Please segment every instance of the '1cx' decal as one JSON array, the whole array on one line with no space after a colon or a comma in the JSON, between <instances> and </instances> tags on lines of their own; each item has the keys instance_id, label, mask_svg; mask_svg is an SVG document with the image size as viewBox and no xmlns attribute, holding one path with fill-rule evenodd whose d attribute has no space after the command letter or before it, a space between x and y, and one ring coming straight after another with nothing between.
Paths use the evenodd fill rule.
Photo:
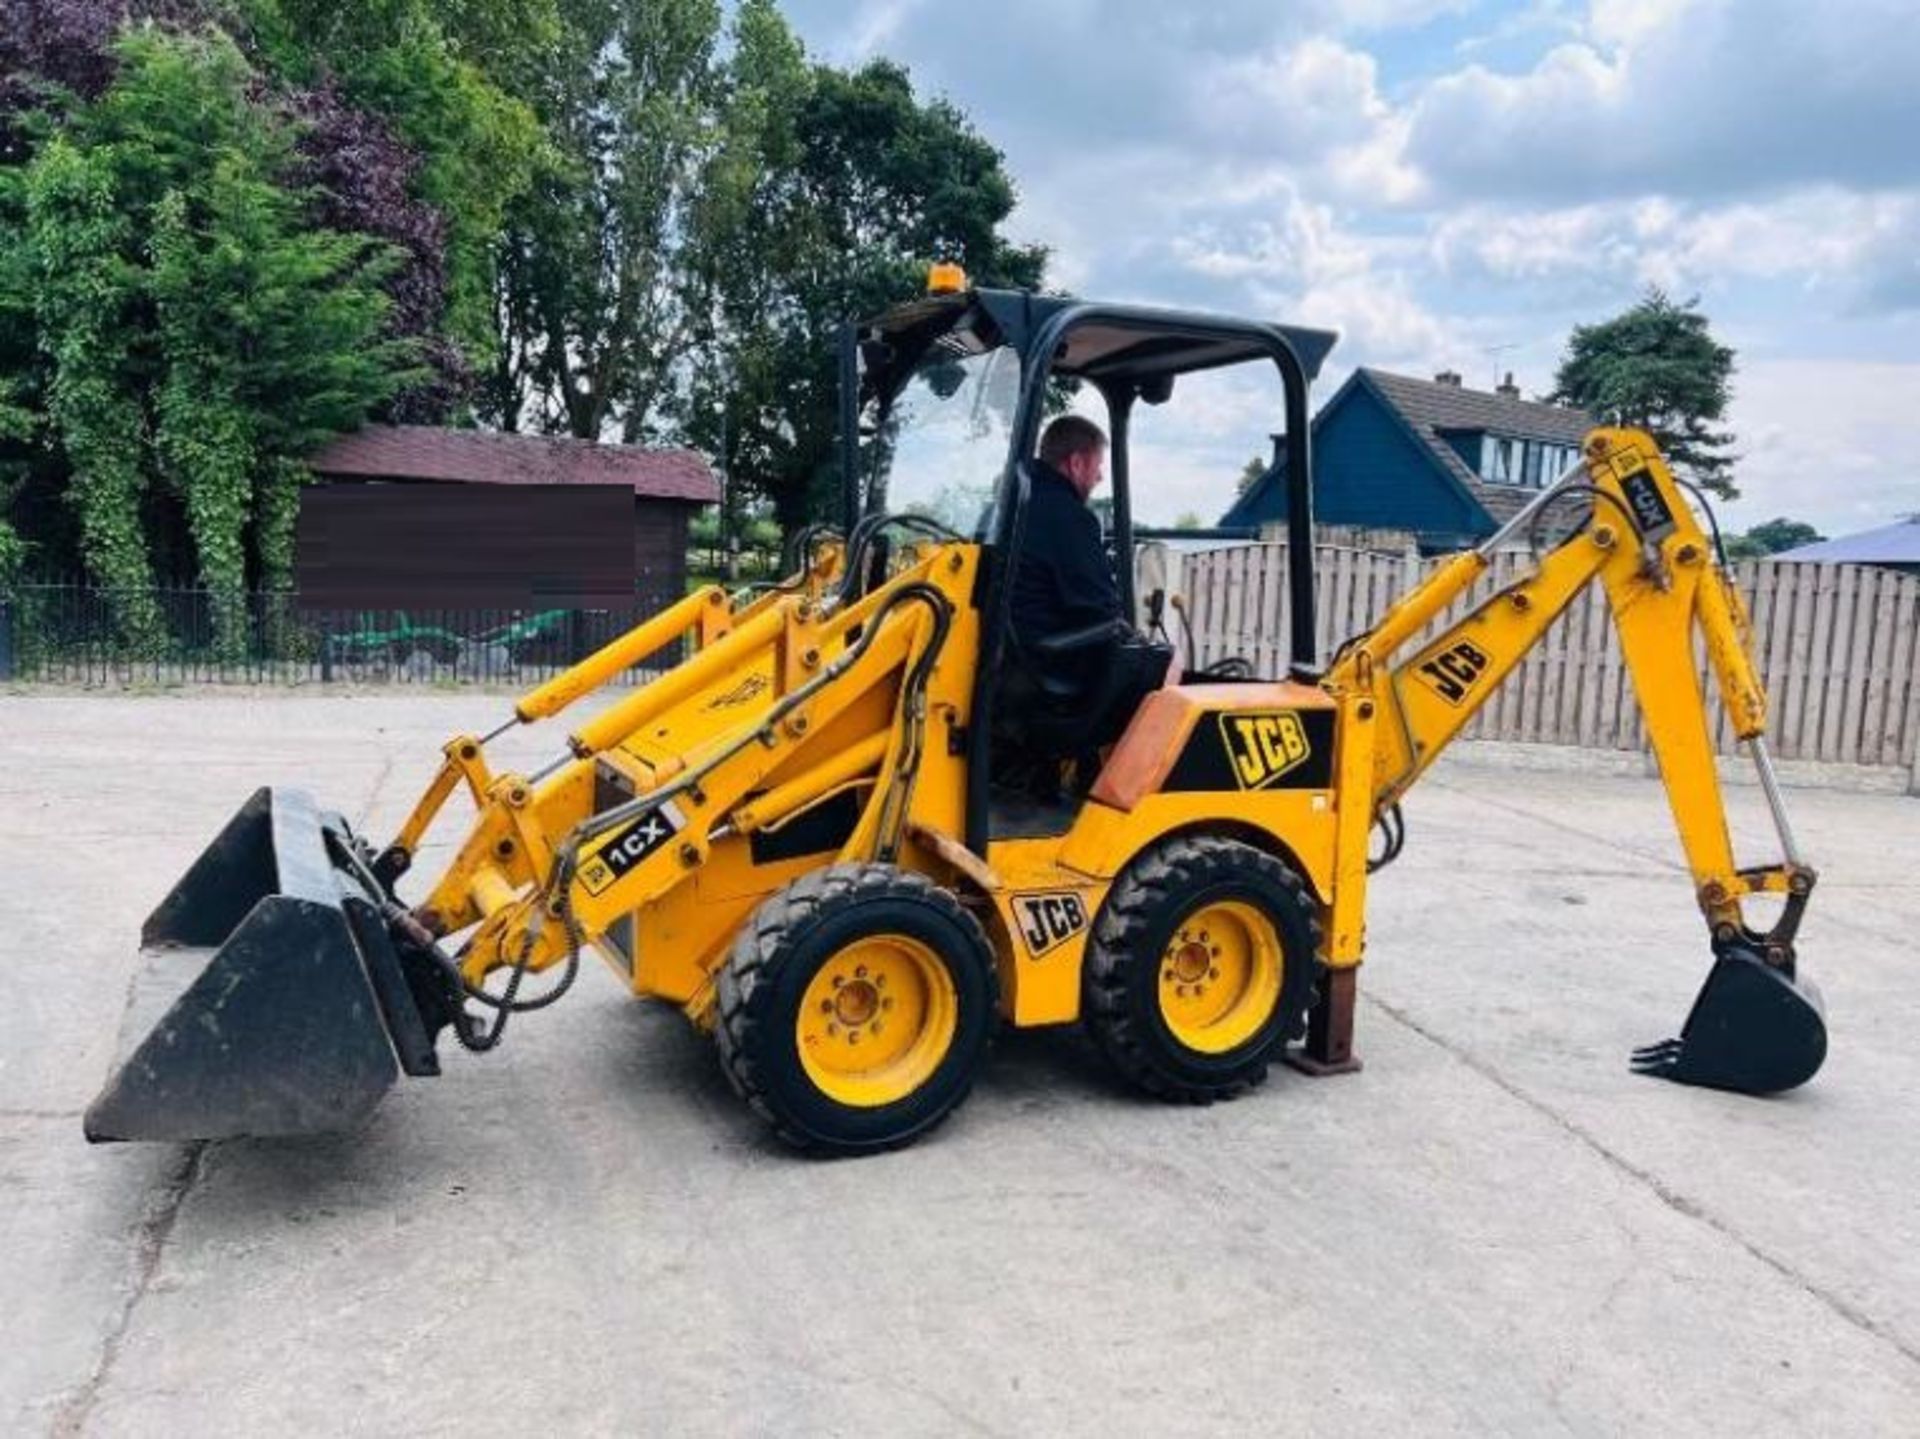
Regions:
<instances>
[{"instance_id":1,"label":"'1cx' decal","mask_svg":"<svg viewBox=\"0 0 1920 1439\"><path fill-rule=\"evenodd\" d=\"M1459 641L1429 659L1417 663L1415 670L1418 677L1450 704L1457 706L1461 704L1491 664L1485 651L1468 641Z\"/></svg>"},{"instance_id":2,"label":"'1cx' decal","mask_svg":"<svg viewBox=\"0 0 1920 1439\"><path fill-rule=\"evenodd\" d=\"M1310 748L1304 727L1297 713L1281 711L1261 713L1231 713L1220 716L1220 726L1236 779L1243 789L1263 788L1300 765L1309 757Z\"/></svg>"},{"instance_id":3,"label":"'1cx' decal","mask_svg":"<svg viewBox=\"0 0 1920 1439\"><path fill-rule=\"evenodd\" d=\"M1034 957L1038 958L1085 929L1088 921L1085 906L1079 895L1070 892L1014 896L1013 906L1023 942Z\"/></svg>"},{"instance_id":4,"label":"'1cx' decal","mask_svg":"<svg viewBox=\"0 0 1920 1439\"><path fill-rule=\"evenodd\" d=\"M663 845L684 826L684 818L676 805L670 802L632 823L582 862L579 872L580 882L590 895L598 895Z\"/></svg>"}]
</instances>

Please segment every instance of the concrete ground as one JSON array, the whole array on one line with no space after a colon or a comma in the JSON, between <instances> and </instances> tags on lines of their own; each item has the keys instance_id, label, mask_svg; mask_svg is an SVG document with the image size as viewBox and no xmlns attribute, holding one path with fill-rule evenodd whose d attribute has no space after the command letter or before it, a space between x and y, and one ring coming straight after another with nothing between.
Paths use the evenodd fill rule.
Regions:
<instances>
[{"instance_id":1,"label":"concrete ground","mask_svg":"<svg viewBox=\"0 0 1920 1439\"><path fill-rule=\"evenodd\" d=\"M1816 789L1790 795L1804 846L1825 874L1802 939L1832 1015L1834 1057L1813 1086L1772 1102L1686 1089L1630 1076L1627 1049L1676 1030L1707 961L1658 784L1636 775L1525 769L1484 750L1450 759L1410 800L1407 855L1377 883L1358 1035L1365 1073L1317 1082L1280 1069L1262 1091L1208 1110L1167 1109L1116 1090L1072 1033L1008 1036L969 1104L928 1143L867 1162L808 1163L778 1148L727 1091L706 1044L674 1015L630 1002L599 968L558 1009L520 1018L497 1056L449 1055L444 1078L403 1084L363 1134L317 1142L90 1148L78 1115L107 1072L141 917L254 784L293 780L386 831L427 779L445 733L487 727L505 707L488 696L0 698L0 931L9 936L0 1039L0 1432L70 1434L361 1432L1018 1433L1912 1434L1920 1430L1920 994L1920 799ZM1731 793L1737 832L1765 838L1757 791Z\"/></svg>"}]
</instances>

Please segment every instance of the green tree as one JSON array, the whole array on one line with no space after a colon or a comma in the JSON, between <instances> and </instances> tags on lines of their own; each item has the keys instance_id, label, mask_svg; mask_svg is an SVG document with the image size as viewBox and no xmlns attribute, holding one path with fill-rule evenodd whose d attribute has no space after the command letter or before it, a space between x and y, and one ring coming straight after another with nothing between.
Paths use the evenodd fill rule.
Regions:
<instances>
[{"instance_id":1,"label":"green tree","mask_svg":"<svg viewBox=\"0 0 1920 1439\"><path fill-rule=\"evenodd\" d=\"M1729 558L1736 559L1762 558L1821 541L1826 538L1808 523L1783 517L1777 517L1751 528L1743 534L1728 537L1726 544Z\"/></svg>"},{"instance_id":2,"label":"green tree","mask_svg":"<svg viewBox=\"0 0 1920 1439\"><path fill-rule=\"evenodd\" d=\"M509 209L526 193L550 157L534 100L551 83L549 54L561 35L555 0L233 0L237 26L271 73L293 84L312 85L332 81L351 102L385 117L422 162L414 188L446 218L447 330L478 371L492 368L500 235Z\"/></svg>"},{"instance_id":3,"label":"green tree","mask_svg":"<svg viewBox=\"0 0 1920 1439\"><path fill-rule=\"evenodd\" d=\"M1678 304L1657 287L1650 287L1636 305L1610 320L1575 328L1558 370L1552 401L1584 408L1604 423L1647 429L1677 472L1727 499L1739 495L1732 476L1731 433L1715 427L1726 416L1735 352L1715 340L1695 298Z\"/></svg>"},{"instance_id":4,"label":"green tree","mask_svg":"<svg viewBox=\"0 0 1920 1439\"><path fill-rule=\"evenodd\" d=\"M259 79L232 41L218 30L184 36L142 27L121 38L115 80L94 102L78 107L27 169L25 242L37 283L32 317L52 375L48 390L49 425L69 463L84 562L98 581L114 589L126 637L145 646L159 637L143 508L164 500L183 511L200 580L213 592L218 643L231 652L246 640L243 596L251 577L282 585L288 579L296 463L324 438L352 427L415 375L403 347L380 338L388 302L380 286L389 257L361 237L310 228L289 177L295 169L292 124L260 96Z\"/></svg>"},{"instance_id":5,"label":"green tree","mask_svg":"<svg viewBox=\"0 0 1920 1439\"><path fill-rule=\"evenodd\" d=\"M614 431L629 444L661 433L661 400L676 380L693 328L694 250L703 239L692 217L715 143L716 48L722 31L719 0L560 0L558 36L540 106L556 155L507 217L496 318L500 328L485 409L507 429L530 428L600 440Z\"/></svg>"},{"instance_id":6,"label":"green tree","mask_svg":"<svg viewBox=\"0 0 1920 1439\"><path fill-rule=\"evenodd\" d=\"M1179 530L1198 530L1206 527L1206 523L1197 512L1185 511L1173 520L1172 528Z\"/></svg>"},{"instance_id":7,"label":"green tree","mask_svg":"<svg viewBox=\"0 0 1920 1439\"><path fill-rule=\"evenodd\" d=\"M901 69L879 62L850 73L810 62L772 0L739 0L727 29L718 0L560 0L561 38L540 104L558 159L512 216L503 250L499 348L485 409L499 424L631 441L677 438L713 454L729 480L722 529L739 534L752 498L768 499L785 527L828 507L835 488L835 336L838 324L917 293L930 258L958 258L978 283L1038 285L1045 255L1010 245L998 231L1014 201L1001 158L947 101L922 101Z\"/></svg>"},{"instance_id":8,"label":"green tree","mask_svg":"<svg viewBox=\"0 0 1920 1439\"><path fill-rule=\"evenodd\" d=\"M686 430L702 447L716 448L724 426L730 473L747 479L788 529L812 516L832 514L838 490L835 339L839 325L919 293L929 259L945 256L962 264L975 284L1037 288L1044 278L1045 250L1014 245L1000 230L1016 199L1001 156L947 100L921 101L904 69L882 60L848 73L826 66L805 66L771 3L750 1L742 6L736 68L730 77L729 104L764 161L739 202L751 218L741 227L719 227L713 237L715 363L691 395ZM761 31L748 46L748 23Z\"/></svg>"},{"instance_id":9,"label":"green tree","mask_svg":"<svg viewBox=\"0 0 1920 1439\"><path fill-rule=\"evenodd\" d=\"M1236 495L1243 496L1265 475L1269 467L1268 461L1261 456L1256 454L1246 462L1236 482Z\"/></svg>"},{"instance_id":10,"label":"green tree","mask_svg":"<svg viewBox=\"0 0 1920 1439\"><path fill-rule=\"evenodd\" d=\"M151 591L153 572L142 526L141 504L148 480L138 443L145 430L134 345L140 296L135 265L127 257L134 233L129 216L118 203L110 160L56 137L40 153L25 181L27 227L21 236L34 292L34 321L50 369L46 395L49 423L70 464L69 497L77 518L81 558L96 581L105 587L123 635L131 644L149 649L161 636L160 616Z\"/></svg>"}]
</instances>

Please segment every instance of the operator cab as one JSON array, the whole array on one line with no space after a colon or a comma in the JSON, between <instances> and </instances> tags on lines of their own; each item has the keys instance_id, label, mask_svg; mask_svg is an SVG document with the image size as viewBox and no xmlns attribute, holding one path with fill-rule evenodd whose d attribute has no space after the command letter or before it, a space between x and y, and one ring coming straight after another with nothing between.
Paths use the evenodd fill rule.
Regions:
<instances>
[{"instance_id":1,"label":"operator cab","mask_svg":"<svg viewBox=\"0 0 1920 1439\"><path fill-rule=\"evenodd\" d=\"M911 515L987 546L980 593L981 645L968 732L968 846L982 852L987 839L1064 831L1079 801L1051 802L1018 781L1011 735L1025 742L1028 760L1072 760L1092 736L1117 732L1142 694L1105 694L1101 679L1122 672L1110 648L1151 644L1131 628L1141 611L1132 564L1135 532L1129 434L1138 405L1165 405L1182 375L1241 365L1271 365L1280 381L1283 406L1273 430L1283 436L1288 485L1293 674L1315 675L1308 386L1337 338L1328 332L1212 315L967 287L956 266L936 266L929 295L844 330L841 353L843 518L848 534L887 515ZM1108 552L1125 622L1047 638L1045 655L1024 652L1011 621L1012 579L1026 533L1038 438L1047 419L1070 404L1102 425L1109 439Z\"/></svg>"}]
</instances>

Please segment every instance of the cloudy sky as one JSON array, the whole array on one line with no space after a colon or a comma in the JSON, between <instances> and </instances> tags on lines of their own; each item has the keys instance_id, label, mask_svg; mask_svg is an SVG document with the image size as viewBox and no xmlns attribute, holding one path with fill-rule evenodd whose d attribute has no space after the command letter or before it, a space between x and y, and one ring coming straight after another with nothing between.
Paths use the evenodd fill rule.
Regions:
<instances>
[{"instance_id":1,"label":"cloudy sky","mask_svg":"<svg viewBox=\"0 0 1920 1439\"><path fill-rule=\"evenodd\" d=\"M1734 411L1744 497L1723 515L1737 529L1784 512L1840 534L1920 509L1920 0L1213 0L788 0L786 10L814 53L844 63L883 53L908 65L923 89L950 96L1004 152L1022 193L1013 232L1052 246L1054 280L1088 296L1215 307L1340 330L1321 398L1358 363L1423 375L1450 366L1484 389L1508 369L1529 395L1546 390L1571 325L1617 313L1651 282L1700 301L1740 360ZM1149 519L1191 509L1217 517L1263 425L1258 396L1218 385L1153 417L1139 474Z\"/></svg>"}]
</instances>

